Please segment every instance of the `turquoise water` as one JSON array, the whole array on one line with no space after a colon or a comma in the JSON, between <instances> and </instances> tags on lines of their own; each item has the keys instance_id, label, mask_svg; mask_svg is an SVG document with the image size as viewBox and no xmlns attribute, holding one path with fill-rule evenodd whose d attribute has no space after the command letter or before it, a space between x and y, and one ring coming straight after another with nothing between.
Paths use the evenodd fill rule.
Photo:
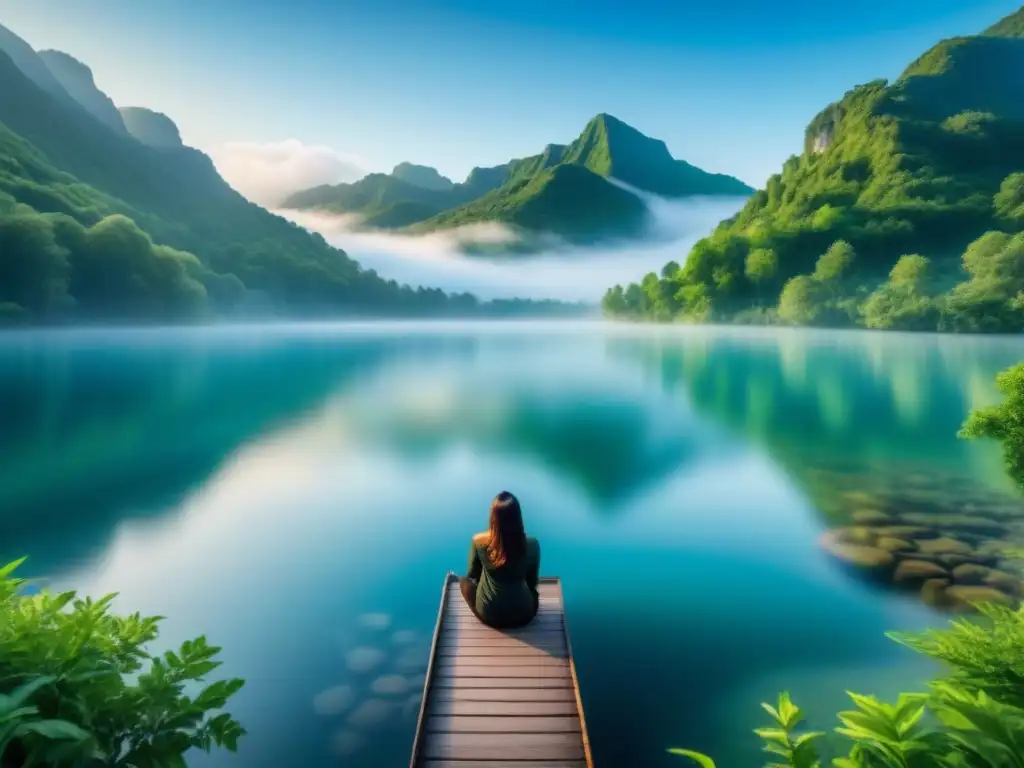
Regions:
<instances>
[{"instance_id":1,"label":"turquoise water","mask_svg":"<svg viewBox=\"0 0 1024 768\"><path fill-rule=\"evenodd\" d=\"M521 497L529 530L543 542L543 572L562 576L574 652L597 766L673 766L665 747L686 746L714 753L724 768L758 765L759 702L786 686L828 726L847 689L888 695L927 676L927 666L882 636L885 630L916 628L945 621L910 598L869 587L824 558L815 541L828 521L808 474L823 465L854 477L897 469L937 478L967 477L982 490L1006 491L995 447L957 441L955 432L969 408L993 400L992 376L1024 356L1024 341L1005 339L764 330L623 328L592 324L374 325L17 333L0 336L0 555L29 555L28 573L93 594L119 590L120 609L167 615L162 638L173 644L202 633L224 648L224 673L249 680L231 708L249 730L239 755L197 756L196 766L389 766L407 762L442 575L464 568L470 534L485 527L488 502L503 487ZM373 681L397 673L400 682L376 693Z\"/></svg>"}]
</instances>

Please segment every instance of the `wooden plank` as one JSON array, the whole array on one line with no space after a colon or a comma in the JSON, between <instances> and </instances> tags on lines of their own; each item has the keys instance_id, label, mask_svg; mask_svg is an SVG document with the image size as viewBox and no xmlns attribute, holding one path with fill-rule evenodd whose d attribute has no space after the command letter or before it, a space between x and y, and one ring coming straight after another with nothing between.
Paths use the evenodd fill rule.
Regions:
<instances>
[{"instance_id":1,"label":"wooden plank","mask_svg":"<svg viewBox=\"0 0 1024 768\"><path fill-rule=\"evenodd\" d=\"M517 665L512 663L512 659L504 660L499 664L491 663L471 664L458 659L451 661L444 659L438 659L435 674L440 677L487 677L491 678L512 677L538 678L543 677L571 677L568 662L561 660L553 660L542 662L532 660L525 664Z\"/></svg>"},{"instance_id":2,"label":"wooden plank","mask_svg":"<svg viewBox=\"0 0 1024 768\"><path fill-rule=\"evenodd\" d=\"M517 672L531 669L552 668L558 668L568 674L568 659L554 657L543 653L533 656L509 656L501 658L500 664L496 664L491 657L436 656L437 669L485 668L498 666L511 667L517 668Z\"/></svg>"},{"instance_id":3,"label":"wooden plank","mask_svg":"<svg viewBox=\"0 0 1024 768\"><path fill-rule=\"evenodd\" d=\"M410 762L410 768L416 768L422 750L423 734L423 726L428 698L431 687L436 650L443 623L443 616L449 593L449 587L453 582L457 584L455 573L449 572L445 577L435 628L432 640L427 669L424 678L424 687L420 699L420 704Z\"/></svg>"},{"instance_id":4,"label":"wooden plank","mask_svg":"<svg viewBox=\"0 0 1024 768\"><path fill-rule=\"evenodd\" d=\"M579 722L576 713L572 712L571 716L527 716L505 717L470 716L452 716L429 714L426 727L428 733L510 733L516 734L561 733L576 734L582 744Z\"/></svg>"},{"instance_id":5,"label":"wooden plank","mask_svg":"<svg viewBox=\"0 0 1024 768\"><path fill-rule=\"evenodd\" d=\"M581 728L585 763L589 768L593 768L593 761L591 748L585 718L583 705L579 685L574 656L573 656L569 631L567 623L564 623L565 638L569 652L569 662L572 685L576 697L578 714ZM561 586L559 581L559 590L561 590Z\"/></svg>"},{"instance_id":6,"label":"wooden plank","mask_svg":"<svg viewBox=\"0 0 1024 768\"><path fill-rule=\"evenodd\" d=\"M450 628L446 631L442 630L439 644L478 644L484 641L497 642L518 642L522 644L537 645L551 644L565 641L564 629L558 628L535 629L531 632L520 632L513 634L467 628Z\"/></svg>"},{"instance_id":7,"label":"wooden plank","mask_svg":"<svg viewBox=\"0 0 1024 768\"><path fill-rule=\"evenodd\" d=\"M478 647L468 646L446 647L442 646L437 649L437 658L484 658L491 659L514 658L569 658L564 645L560 648L536 648L528 646L510 646L506 648L491 646Z\"/></svg>"},{"instance_id":8,"label":"wooden plank","mask_svg":"<svg viewBox=\"0 0 1024 768\"><path fill-rule=\"evenodd\" d=\"M442 637L441 642L437 643L437 655L449 655L457 652L469 655L479 655L478 651L482 652L507 653L514 653L519 650L545 650L557 653L568 653L568 647L561 638L524 643L522 640L501 640L465 638L461 640L447 640Z\"/></svg>"},{"instance_id":9,"label":"wooden plank","mask_svg":"<svg viewBox=\"0 0 1024 768\"><path fill-rule=\"evenodd\" d=\"M513 636L500 633L471 633L467 631L459 632L441 632L438 648L448 647L538 647L538 643L561 647L566 647L564 632L557 630L547 630Z\"/></svg>"},{"instance_id":10,"label":"wooden plank","mask_svg":"<svg viewBox=\"0 0 1024 768\"><path fill-rule=\"evenodd\" d=\"M412 757L411 768L469 768L593 768L570 645L565 626L561 583L556 579L541 579L538 615L525 627L505 630L489 627L480 622L462 598L455 575L447 576L433 641Z\"/></svg>"},{"instance_id":11,"label":"wooden plank","mask_svg":"<svg viewBox=\"0 0 1024 768\"><path fill-rule=\"evenodd\" d=\"M560 623L541 622L531 623L523 627L499 629L488 626L478 621L469 622L453 621L445 621L439 631L442 636L467 635L514 638L546 633L557 633L560 637L564 637L564 620Z\"/></svg>"},{"instance_id":12,"label":"wooden plank","mask_svg":"<svg viewBox=\"0 0 1024 768\"><path fill-rule=\"evenodd\" d=\"M559 688L468 688L464 687L450 688L434 688L430 695L430 708L451 702L500 702L509 703L522 701L535 703L546 702L571 702L575 708L575 692L568 686Z\"/></svg>"},{"instance_id":13,"label":"wooden plank","mask_svg":"<svg viewBox=\"0 0 1024 768\"><path fill-rule=\"evenodd\" d=\"M517 676L487 677L446 676L434 678L433 685L435 689L449 688L470 689L514 689L559 688L572 689L571 677L566 676L554 677L531 677Z\"/></svg>"},{"instance_id":14,"label":"wooden plank","mask_svg":"<svg viewBox=\"0 0 1024 768\"><path fill-rule=\"evenodd\" d=\"M571 717L578 721L578 714L575 700L549 701L444 701L432 698L428 708L428 717L444 716L461 718L466 717L502 717L515 718L523 716L550 716Z\"/></svg>"},{"instance_id":15,"label":"wooden plank","mask_svg":"<svg viewBox=\"0 0 1024 768\"><path fill-rule=\"evenodd\" d=\"M475 766L479 760L509 759L532 760L584 760L583 744L579 733L508 733L429 733L424 741L423 756L427 759L472 760Z\"/></svg>"}]
</instances>

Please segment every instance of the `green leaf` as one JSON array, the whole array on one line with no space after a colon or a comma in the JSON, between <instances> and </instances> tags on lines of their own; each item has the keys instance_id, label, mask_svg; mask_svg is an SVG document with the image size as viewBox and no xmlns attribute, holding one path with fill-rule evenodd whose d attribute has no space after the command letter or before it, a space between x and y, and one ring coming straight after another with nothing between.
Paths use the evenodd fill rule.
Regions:
<instances>
[{"instance_id":1,"label":"green leaf","mask_svg":"<svg viewBox=\"0 0 1024 768\"><path fill-rule=\"evenodd\" d=\"M84 740L90 738L90 734L75 724L62 720L52 719L33 721L21 724L18 729L20 733L33 733L48 739Z\"/></svg>"},{"instance_id":2,"label":"green leaf","mask_svg":"<svg viewBox=\"0 0 1024 768\"><path fill-rule=\"evenodd\" d=\"M24 557L8 563L0 568L0 580L5 580L19 567L27 560L27 557Z\"/></svg>"},{"instance_id":3,"label":"green leaf","mask_svg":"<svg viewBox=\"0 0 1024 768\"><path fill-rule=\"evenodd\" d=\"M784 743L788 743L789 739L789 735L785 730L777 728L759 728L754 729L754 733L763 739L767 740L778 741Z\"/></svg>"},{"instance_id":4,"label":"green leaf","mask_svg":"<svg viewBox=\"0 0 1024 768\"><path fill-rule=\"evenodd\" d=\"M9 700L11 707L19 707L36 693L38 690L55 682L56 678L49 676L39 676L21 685L5 697Z\"/></svg>"},{"instance_id":5,"label":"green leaf","mask_svg":"<svg viewBox=\"0 0 1024 768\"><path fill-rule=\"evenodd\" d=\"M715 762L709 757L703 754L694 751L676 748L672 748L667 750L670 754L687 757L695 762L703 768L716 768Z\"/></svg>"}]
</instances>

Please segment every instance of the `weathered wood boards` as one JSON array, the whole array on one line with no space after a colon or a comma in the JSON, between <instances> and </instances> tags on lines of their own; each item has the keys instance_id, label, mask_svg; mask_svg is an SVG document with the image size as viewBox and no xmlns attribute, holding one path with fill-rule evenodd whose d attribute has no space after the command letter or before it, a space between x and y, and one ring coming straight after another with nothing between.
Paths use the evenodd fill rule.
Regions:
<instances>
[{"instance_id":1,"label":"weathered wood boards","mask_svg":"<svg viewBox=\"0 0 1024 768\"><path fill-rule=\"evenodd\" d=\"M495 630L480 623L463 600L454 574L446 578L434 636L410 768L552 768L556 766L593 767L565 619L560 581L556 578L540 580L540 612L529 626L514 630Z\"/></svg>"}]
</instances>

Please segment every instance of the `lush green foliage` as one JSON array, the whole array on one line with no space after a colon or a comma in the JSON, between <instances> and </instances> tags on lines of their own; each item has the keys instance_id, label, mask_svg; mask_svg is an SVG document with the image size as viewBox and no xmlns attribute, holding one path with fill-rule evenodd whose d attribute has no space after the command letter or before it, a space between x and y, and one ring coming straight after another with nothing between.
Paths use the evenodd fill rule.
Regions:
<instances>
[{"instance_id":1,"label":"lush green foliage","mask_svg":"<svg viewBox=\"0 0 1024 768\"><path fill-rule=\"evenodd\" d=\"M449 296L439 290L415 289L380 278L373 270L365 270L325 240L246 201L218 176L209 158L195 150L175 144L165 124L154 148L113 130L76 104L43 91L1 51L11 49L10 32L0 33L0 324L91 319L116 320L165 320L226 315L455 315L554 310L579 313L580 307L557 307L529 302L481 303L468 294ZM134 121L159 120L143 110L124 110L130 130L150 130Z\"/></svg>"},{"instance_id":2,"label":"lush green foliage","mask_svg":"<svg viewBox=\"0 0 1024 768\"><path fill-rule=\"evenodd\" d=\"M922 56L895 82L876 81L857 87L816 116L807 128L803 154L790 158L740 212L694 246L682 269L639 291L615 287L605 297L604 308L609 315L633 319L741 322L750 320L916 330L997 331L1024 328L1015 300L1024 273L1016 269L1013 252L1020 244L1009 238L1024 228L1024 94L1017 74L1024 65L1024 41L1017 32L1019 13L980 36L944 41ZM840 242L857 256L829 288L820 278L830 276L827 255ZM905 254L932 263L927 279L904 280L892 270ZM1002 259L998 268L980 264L968 254L988 231L1001 238L985 247ZM777 269L749 269L751 254L756 264L768 250L776 256Z\"/></svg>"},{"instance_id":3,"label":"lush green foliage","mask_svg":"<svg viewBox=\"0 0 1024 768\"><path fill-rule=\"evenodd\" d=\"M234 750L245 729L227 713L219 712L244 683L238 679L217 681L189 693L221 664L214 659L221 649L208 645L204 637L184 643L179 650L152 657L144 646L157 638L159 617L117 616L109 613L114 594L95 601L77 597L75 592L24 594L25 581L12 576L20 561L0 569L0 759L4 766L45 765L55 768L94 765L151 768L186 765L182 756L193 747L209 751L215 746Z\"/></svg>"},{"instance_id":4,"label":"lush green foliage","mask_svg":"<svg viewBox=\"0 0 1024 768\"><path fill-rule=\"evenodd\" d=\"M579 137L568 146L550 144L542 153L492 168L475 168L464 183L443 187L410 184L406 174L373 174L353 184L320 187L295 194L285 202L286 207L315 208L360 215L365 227L392 228L412 226L410 231L419 232L483 222L501 222L522 231L552 233L574 242L587 242L604 237L638 234L645 221L646 208L637 197L604 181L608 176L649 192L676 197L691 195L747 195L753 190L733 177L708 173L672 157L664 143L648 137L615 118L604 114L593 117Z\"/></svg>"},{"instance_id":5,"label":"lush green foliage","mask_svg":"<svg viewBox=\"0 0 1024 768\"><path fill-rule=\"evenodd\" d=\"M1019 487L1024 488L1024 362L1001 372L996 379L997 387L1005 398L1001 404L976 410L970 414L960 433L963 438L993 438L1002 441L1006 471ZM1020 672L1024 676L1024 665Z\"/></svg>"},{"instance_id":6,"label":"lush green foliage","mask_svg":"<svg viewBox=\"0 0 1024 768\"><path fill-rule=\"evenodd\" d=\"M804 713L793 704L787 692L780 695L777 707L763 704L772 721L769 726L755 730L765 743L764 750L776 758L768 768L820 768L825 765L848 768L1024 768L1024 611L998 606L979 606L982 618L959 618L949 628L918 635L893 636L900 642L949 666L949 674L933 682L929 693L901 694L893 705L873 697L849 693L855 708L838 713L840 723L832 737L820 731L800 731ZM715 768L709 757L689 751L672 749L672 753L691 758L705 768ZM828 763L821 757L824 752L832 753Z\"/></svg>"}]
</instances>

